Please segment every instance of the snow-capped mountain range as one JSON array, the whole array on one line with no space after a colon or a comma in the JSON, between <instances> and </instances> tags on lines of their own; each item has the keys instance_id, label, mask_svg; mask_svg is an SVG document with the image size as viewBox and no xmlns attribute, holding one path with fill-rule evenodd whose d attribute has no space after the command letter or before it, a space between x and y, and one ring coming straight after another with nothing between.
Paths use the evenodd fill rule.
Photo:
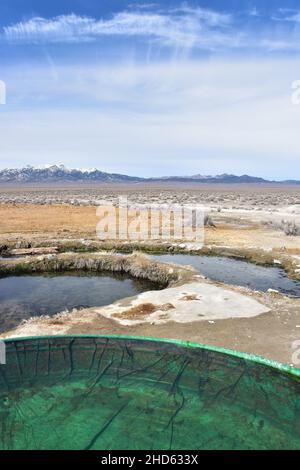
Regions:
<instances>
[{"instance_id":1,"label":"snow-capped mountain range","mask_svg":"<svg viewBox=\"0 0 300 470\"><path fill-rule=\"evenodd\" d=\"M70 169L63 165L53 165L29 166L22 168L9 168L0 170L0 182L5 184L14 183L85 183L102 182L106 183L131 182L135 183L142 182L157 182L161 181L168 182L219 183L275 183L274 181L270 181L262 178L245 175L238 176L230 174L223 174L214 176L197 174L190 176L169 176L158 178L146 178L131 176L115 173L107 173L95 168L89 169L82 168L80 169ZM294 180L289 180L278 182L288 184L300 184L300 181Z\"/></svg>"},{"instance_id":2,"label":"snow-capped mountain range","mask_svg":"<svg viewBox=\"0 0 300 470\"><path fill-rule=\"evenodd\" d=\"M33 167L35 166L28 166L18 169L6 169L0 170L0 183L44 183L67 182L121 182L123 181L128 182L141 180L139 178L118 174L112 174L103 172L97 169L70 169L63 165L44 165Z\"/></svg>"}]
</instances>

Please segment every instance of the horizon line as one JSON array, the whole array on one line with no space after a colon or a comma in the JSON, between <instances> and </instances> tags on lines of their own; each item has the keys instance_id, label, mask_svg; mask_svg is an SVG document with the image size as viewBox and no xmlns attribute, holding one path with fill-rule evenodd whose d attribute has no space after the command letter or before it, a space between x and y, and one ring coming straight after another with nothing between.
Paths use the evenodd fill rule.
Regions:
<instances>
[{"instance_id":1,"label":"horizon line","mask_svg":"<svg viewBox=\"0 0 300 470\"><path fill-rule=\"evenodd\" d=\"M66 165L61 163L59 164L53 163L55 164L45 164L37 165L27 164L23 166L17 167L0 167L0 172L7 170L11 171L16 170L23 170L27 168L31 168L35 170L46 170L55 167L59 168L63 168L69 171L78 171L84 174L91 173L97 171L106 174L126 176L130 178L134 178L144 180L159 180L176 178L183 179L192 179L199 176L199 179L211 178L215 178L225 176L243 177L258 178L263 180L267 183L281 183L293 181L300 181L300 176L299 179L295 178L275 179L244 173L243 174L229 173L224 172L216 174L205 174L195 173L188 175L181 175L183 174L176 175L172 174L156 176L143 176L131 175L126 173L122 173L111 171L105 171L100 169L96 167L87 168L69 167Z\"/></svg>"}]
</instances>

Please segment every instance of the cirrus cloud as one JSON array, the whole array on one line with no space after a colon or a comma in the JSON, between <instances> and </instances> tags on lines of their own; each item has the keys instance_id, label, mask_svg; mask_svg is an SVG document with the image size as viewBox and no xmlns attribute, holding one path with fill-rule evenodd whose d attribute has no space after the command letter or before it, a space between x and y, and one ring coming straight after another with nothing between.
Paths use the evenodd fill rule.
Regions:
<instances>
[{"instance_id":1,"label":"cirrus cloud","mask_svg":"<svg viewBox=\"0 0 300 470\"><path fill-rule=\"evenodd\" d=\"M218 47L227 42L229 38L226 31L232 20L231 15L206 9L185 6L167 11L133 11L127 10L118 12L108 19L99 19L72 14L58 16L51 18L34 17L34 18L4 27L2 37L9 42L36 43L55 43L64 42L68 43L79 42L92 42L102 37L113 36L117 37L124 36L137 36L151 38L160 42L167 46L180 46L187 47L196 46L206 48L213 48Z\"/></svg>"},{"instance_id":2,"label":"cirrus cloud","mask_svg":"<svg viewBox=\"0 0 300 470\"><path fill-rule=\"evenodd\" d=\"M237 51L252 50L256 52L299 51L300 45L300 32L294 28L294 24L300 21L300 12L280 9L260 24L255 23L259 15L257 9L241 12L236 11L232 13L197 7L192 7L187 4L175 8L163 9L155 8L150 4L117 12L108 17L97 18L77 15L73 13L49 18L36 17L10 25L4 26L0 35L0 42L30 44L89 43L108 38L112 41L118 38L140 38L148 44L155 44L159 46L211 51ZM280 21L282 26L278 27Z\"/></svg>"}]
</instances>

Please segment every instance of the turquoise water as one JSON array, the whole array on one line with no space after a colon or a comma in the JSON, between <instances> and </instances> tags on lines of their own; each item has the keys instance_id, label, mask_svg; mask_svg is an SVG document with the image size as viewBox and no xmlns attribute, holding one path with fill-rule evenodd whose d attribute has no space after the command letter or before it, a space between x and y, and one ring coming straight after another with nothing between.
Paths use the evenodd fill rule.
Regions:
<instances>
[{"instance_id":1,"label":"turquoise water","mask_svg":"<svg viewBox=\"0 0 300 470\"><path fill-rule=\"evenodd\" d=\"M34 338L7 342L7 365L0 365L0 449L85 449L89 450L138 449L148 450L181 449L300 449L300 386L298 376L249 359L196 346L188 346L152 340L104 337L67 337Z\"/></svg>"}]
</instances>

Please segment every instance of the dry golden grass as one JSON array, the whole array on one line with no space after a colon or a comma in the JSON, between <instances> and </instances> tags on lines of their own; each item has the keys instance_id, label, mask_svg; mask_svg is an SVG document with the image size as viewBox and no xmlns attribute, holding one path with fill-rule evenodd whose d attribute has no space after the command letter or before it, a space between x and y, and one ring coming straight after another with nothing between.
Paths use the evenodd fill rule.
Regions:
<instances>
[{"instance_id":1,"label":"dry golden grass","mask_svg":"<svg viewBox=\"0 0 300 470\"><path fill-rule=\"evenodd\" d=\"M184 295L180 300L187 301L194 301L201 300L199 295L197 294L186 294L188 295Z\"/></svg>"},{"instance_id":2,"label":"dry golden grass","mask_svg":"<svg viewBox=\"0 0 300 470\"><path fill-rule=\"evenodd\" d=\"M154 304L150 303L144 303L131 308L126 310L126 311L118 313L115 313L113 316L117 318L136 319L143 317L145 317L149 315L157 310L157 308Z\"/></svg>"},{"instance_id":3,"label":"dry golden grass","mask_svg":"<svg viewBox=\"0 0 300 470\"><path fill-rule=\"evenodd\" d=\"M96 206L77 206L64 204L56 205L12 204L0 204L0 235L2 239L7 238L12 235L19 237L39 237L58 238L79 237L92 238L96 239L96 229L99 218L96 213ZM293 254L299 254L300 252L298 237L287 237L279 231L277 232L256 224L253 224L247 227L243 226L233 226L229 223L217 224L217 228L205 228L205 244L215 246L225 246L243 249L241 248L255 247L263 249L273 249L284 250L288 253Z\"/></svg>"},{"instance_id":4,"label":"dry golden grass","mask_svg":"<svg viewBox=\"0 0 300 470\"><path fill-rule=\"evenodd\" d=\"M40 205L26 204L20 205L0 204L0 234L21 233L27 234L30 233L54 233L65 232L95 234L96 225L98 220L96 214L95 206L52 205Z\"/></svg>"},{"instance_id":5,"label":"dry golden grass","mask_svg":"<svg viewBox=\"0 0 300 470\"><path fill-rule=\"evenodd\" d=\"M158 310L166 312L167 311L176 308L170 303L168 303L160 305L155 305L151 303L143 303L145 304L140 304L124 311L119 313L116 313L112 316L116 318L129 319L137 319L145 317Z\"/></svg>"}]
</instances>

